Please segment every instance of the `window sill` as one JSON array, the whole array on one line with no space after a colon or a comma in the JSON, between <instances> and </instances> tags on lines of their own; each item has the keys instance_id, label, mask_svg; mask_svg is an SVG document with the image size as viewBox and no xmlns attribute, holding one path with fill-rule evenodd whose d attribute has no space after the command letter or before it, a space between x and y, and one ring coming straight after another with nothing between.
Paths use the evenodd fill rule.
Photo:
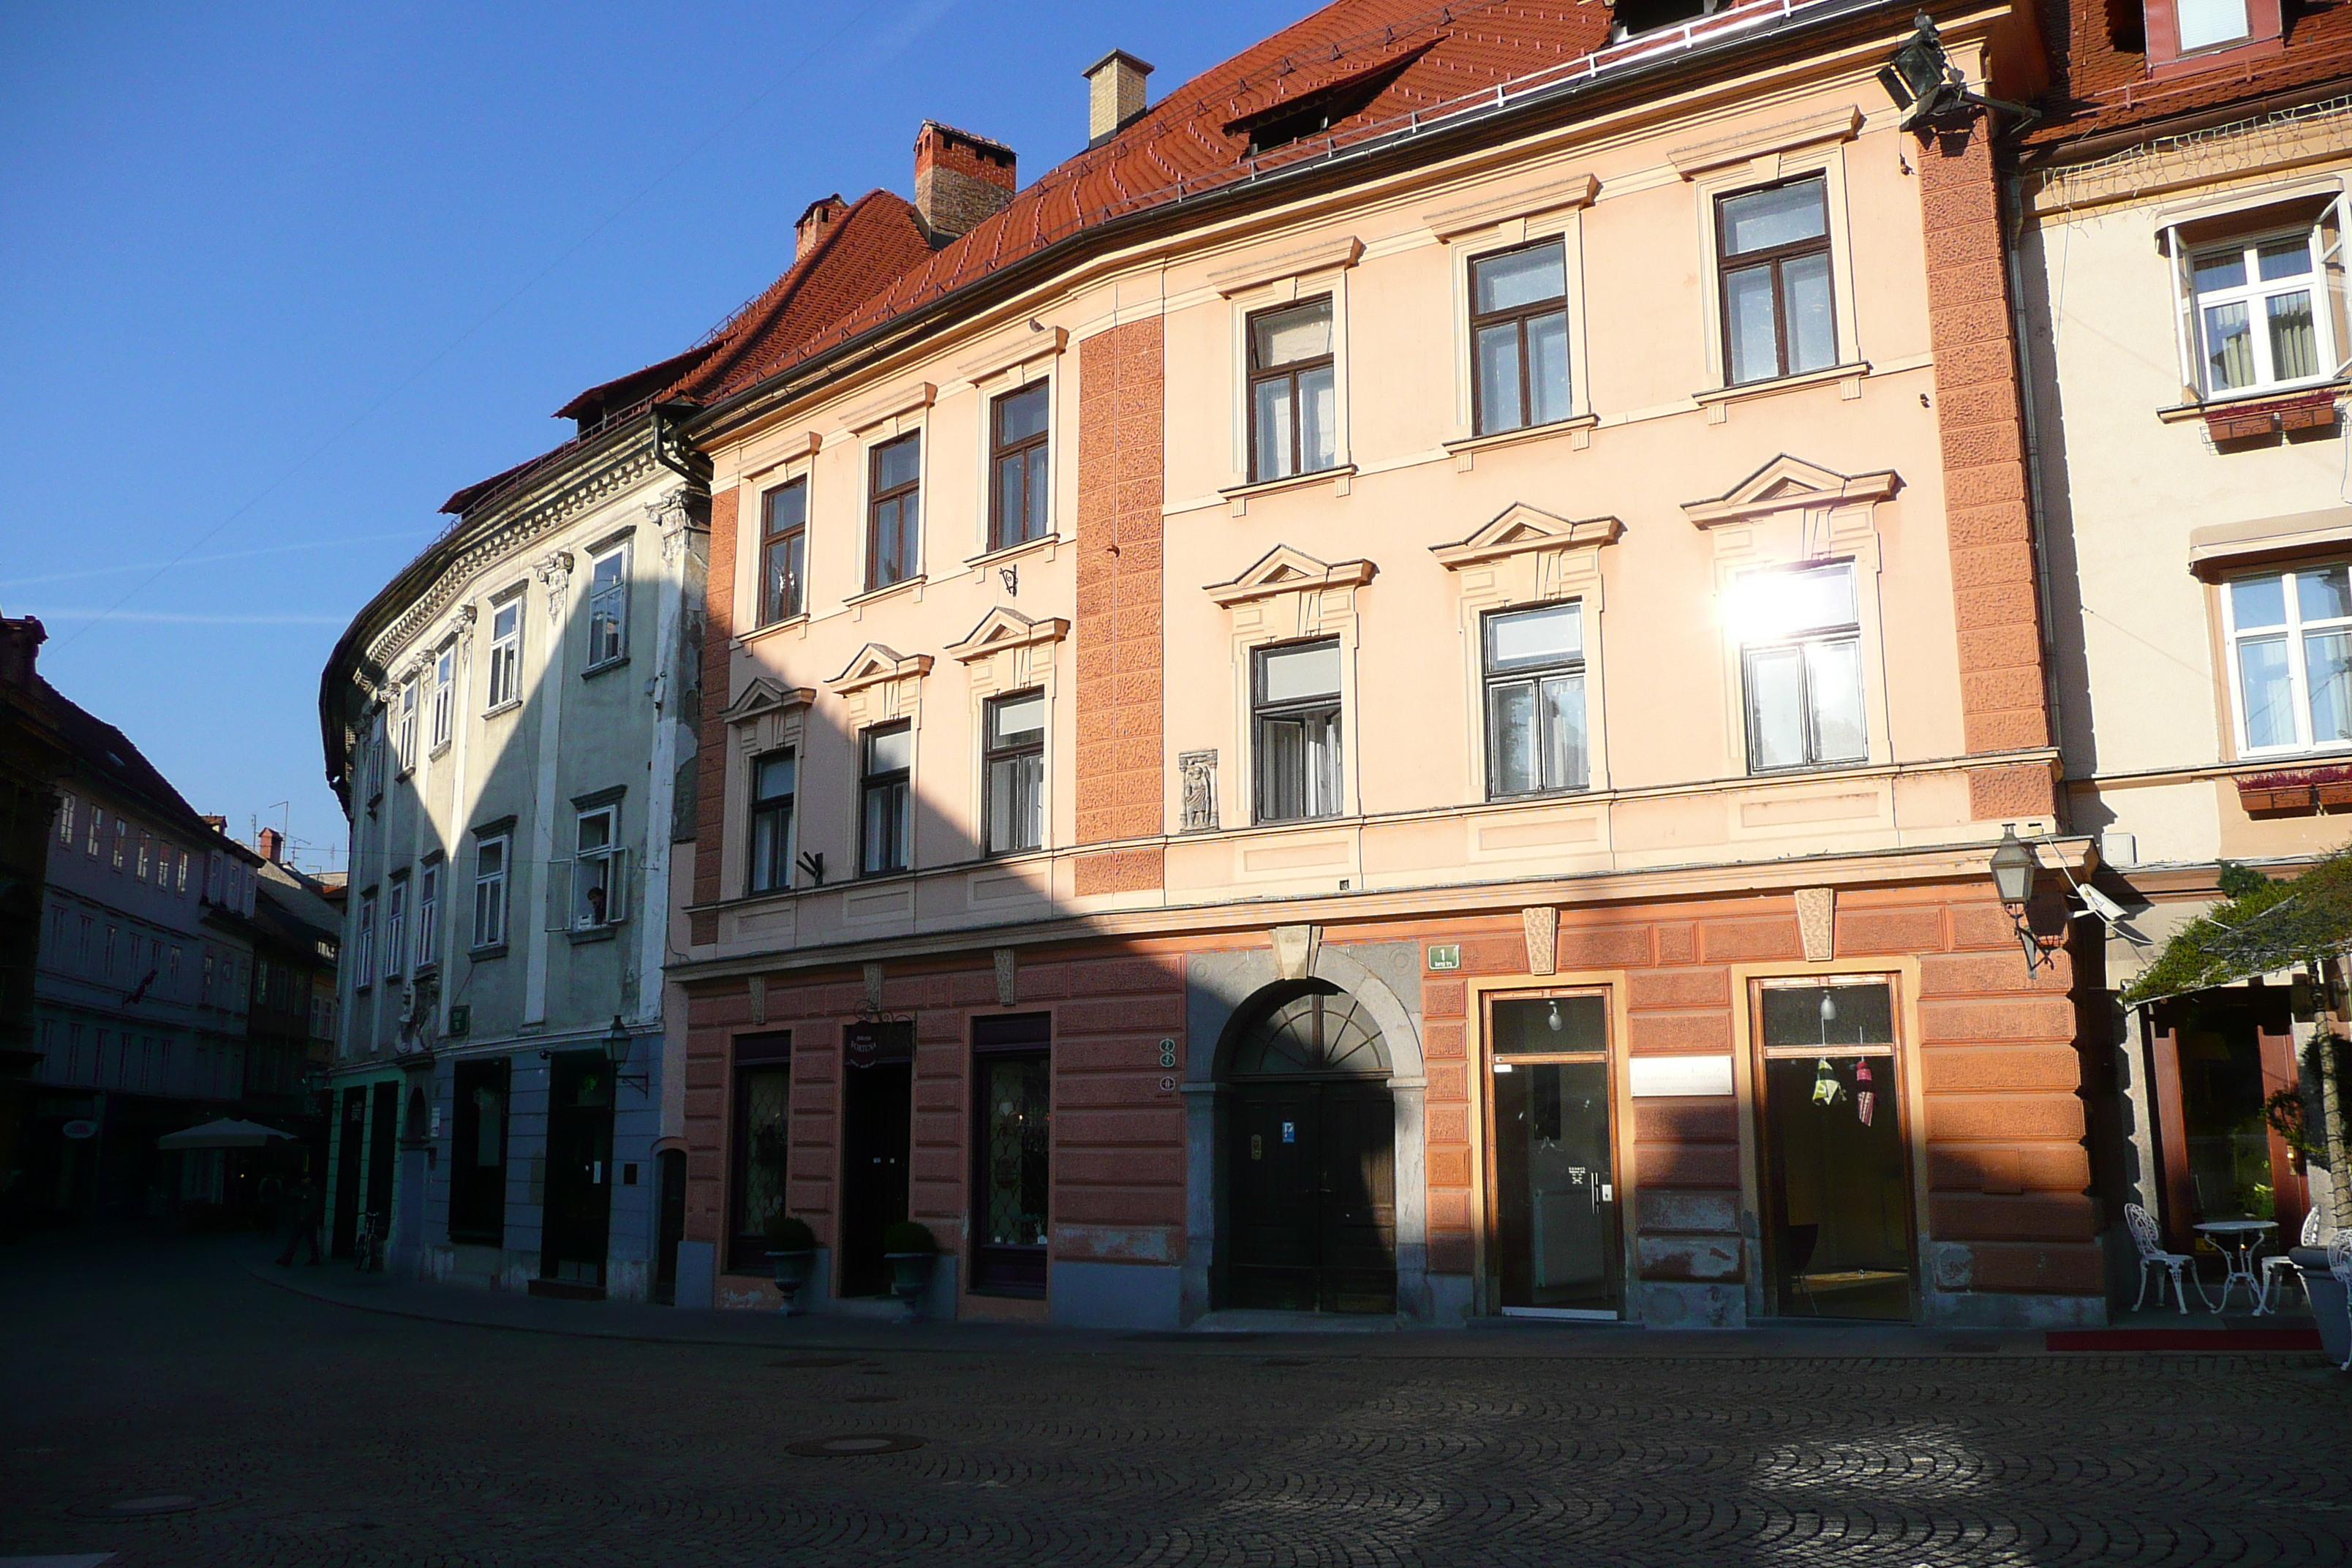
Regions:
<instances>
[{"instance_id":1,"label":"window sill","mask_svg":"<svg viewBox=\"0 0 2352 1568\"><path fill-rule=\"evenodd\" d=\"M1358 470L1356 464L1347 463L1330 468L1270 480L1257 481L1222 489L1218 493L1231 502L1234 516L1244 515L1247 501L1259 497L1328 483L1333 486L1335 494L1345 495L1350 491L1352 479Z\"/></svg>"},{"instance_id":2,"label":"window sill","mask_svg":"<svg viewBox=\"0 0 2352 1568\"><path fill-rule=\"evenodd\" d=\"M504 942L474 946L467 950L467 957L472 962L477 963L503 958L509 954L509 944Z\"/></svg>"},{"instance_id":3,"label":"window sill","mask_svg":"<svg viewBox=\"0 0 2352 1568\"><path fill-rule=\"evenodd\" d=\"M926 574L919 574L880 587L873 588L842 600L845 608L860 611L868 605L894 595L911 592L914 598L919 603L928 580Z\"/></svg>"},{"instance_id":4,"label":"window sill","mask_svg":"<svg viewBox=\"0 0 2352 1568\"><path fill-rule=\"evenodd\" d=\"M1803 374L1699 391L1691 395L1693 401L1705 408L1819 386L1833 382L1851 380L1858 383L1872 373L1869 363L1858 361Z\"/></svg>"},{"instance_id":5,"label":"window sill","mask_svg":"<svg viewBox=\"0 0 2352 1568\"><path fill-rule=\"evenodd\" d=\"M444 741L431 750L427 756L429 760L436 762L448 753L452 746L452 742Z\"/></svg>"},{"instance_id":6,"label":"window sill","mask_svg":"<svg viewBox=\"0 0 2352 1568\"><path fill-rule=\"evenodd\" d=\"M1861 758L1812 763L1795 764L1776 768L1759 768L1751 766L1745 776L1752 780L1778 781L1797 778L1829 775L1871 769L1874 765L1868 758Z\"/></svg>"},{"instance_id":7,"label":"window sill","mask_svg":"<svg viewBox=\"0 0 2352 1568\"><path fill-rule=\"evenodd\" d=\"M581 679L584 680L596 679L626 667L630 662L627 655L623 655L583 668L580 673Z\"/></svg>"},{"instance_id":8,"label":"window sill","mask_svg":"<svg viewBox=\"0 0 2352 1568\"><path fill-rule=\"evenodd\" d=\"M570 942L575 946L614 941L617 935L620 922L610 922L603 925L583 929L573 929L567 933Z\"/></svg>"},{"instance_id":9,"label":"window sill","mask_svg":"<svg viewBox=\"0 0 2352 1568\"><path fill-rule=\"evenodd\" d=\"M1588 413L1562 420L1482 436L1449 440L1443 443L1444 448L1460 459L1472 458L1484 451L1555 437L1563 434L1588 435L1601 423L1598 416ZM1469 471L1465 462L1463 471Z\"/></svg>"},{"instance_id":10,"label":"window sill","mask_svg":"<svg viewBox=\"0 0 2352 1568\"><path fill-rule=\"evenodd\" d=\"M480 716L486 720L501 716L520 710L523 705L520 698L513 698L497 704L483 710Z\"/></svg>"},{"instance_id":11,"label":"window sill","mask_svg":"<svg viewBox=\"0 0 2352 1568\"><path fill-rule=\"evenodd\" d=\"M734 639L737 646L747 646L789 631L797 630L804 636L812 623L809 615L804 612L758 626L741 634Z\"/></svg>"},{"instance_id":12,"label":"window sill","mask_svg":"<svg viewBox=\"0 0 2352 1568\"><path fill-rule=\"evenodd\" d=\"M2352 379L2336 378L2271 386L2260 389L2238 390L2219 397L2194 400L2160 408L2156 412L2160 423L2176 424L2206 419L2211 416L2269 402L2311 397L2323 393L2338 396L2352 387Z\"/></svg>"},{"instance_id":13,"label":"window sill","mask_svg":"<svg viewBox=\"0 0 2352 1568\"><path fill-rule=\"evenodd\" d=\"M1041 553L1045 560L1052 560L1059 545L1068 542L1058 531L1049 531L1035 538L981 553L965 559L961 564L974 571L976 581L984 580L988 572L1001 565L1011 563L1031 553Z\"/></svg>"},{"instance_id":14,"label":"window sill","mask_svg":"<svg viewBox=\"0 0 2352 1568\"><path fill-rule=\"evenodd\" d=\"M413 778L415 772L415 767L413 763L401 767L394 775L394 782L398 783L404 783Z\"/></svg>"}]
</instances>

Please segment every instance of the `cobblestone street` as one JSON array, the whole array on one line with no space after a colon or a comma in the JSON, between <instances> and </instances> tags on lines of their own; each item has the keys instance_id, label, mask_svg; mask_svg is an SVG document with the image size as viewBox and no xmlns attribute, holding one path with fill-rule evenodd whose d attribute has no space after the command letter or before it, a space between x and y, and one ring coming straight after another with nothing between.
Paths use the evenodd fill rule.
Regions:
<instances>
[{"instance_id":1,"label":"cobblestone street","mask_svg":"<svg viewBox=\"0 0 2352 1568\"><path fill-rule=\"evenodd\" d=\"M507 1331L362 1312L276 1289L246 1270L236 1243L37 1241L0 1252L9 1398L0 1412L0 1555L113 1552L119 1564L1124 1563L2180 1563L2345 1562L2352 1531L2352 1383L2313 1355L1929 1355L1861 1359L1679 1357L1634 1334L1624 1357L1559 1352L1554 1333L1290 1337L1223 1342L1086 1339L1046 1350L1034 1337L995 1351L659 1344ZM859 1436L845 1454L801 1454L793 1446ZM114 1509L138 1499L184 1499L141 1518Z\"/></svg>"}]
</instances>

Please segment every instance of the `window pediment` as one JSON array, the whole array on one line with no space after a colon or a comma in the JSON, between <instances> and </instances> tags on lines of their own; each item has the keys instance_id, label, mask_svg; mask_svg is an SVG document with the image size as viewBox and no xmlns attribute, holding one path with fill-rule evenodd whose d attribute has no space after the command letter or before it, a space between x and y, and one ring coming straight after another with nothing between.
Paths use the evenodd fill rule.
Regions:
<instances>
[{"instance_id":1,"label":"window pediment","mask_svg":"<svg viewBox=\"0 0 2352 1568\"><path fill-rule=\"evenodd\" d=\"M1326 589L1360 586L1370 581L1379 569L1367 559L1329 564L1286 545L1277 545L1237 577L1226 583L1208 585L1203 590L1217 603L1227 607L1286 594L1316 592Z\"/></svg>"},{"instance_id":2,"label":"window pediment","mask_svg":"<svg viewBox=\"0 0 2352 1568\"><path fill-rule=\"evenodd\" d=\"M770 713L807 708L814 703L815 692L812 688L788 688L765 678L755 678L722 714L723 721L732 726L750 723Z\"/></svg>"},{"instance_id":3,"label":"window pediment","mask_svg":"<svg viewBox=\"0 0 2352 1568\"><path fill-rule=\"evenodd\" d=\"M930 655L904 656L877 642L866 644L851 660L842 673L825 683L835 694L845 697L893 679L927 675L934 662Z\"/></svg>"},{"instance_id":4,"label":"window pediment","mask_svg":"<svg viewBox=\"0 0 2352 1568\"><path fill-rule=\"evenodd\" d=\"M1430 547L1441 564L1451 571L1538 551L1585 548L1612 543L1622 535L1624 524L1612 515L1571 521L1518 502L1456 544Z\"/></svg>"},{"instance_id":5,"label":"window pediment","mask_svg":"<svg viewBox=\"0 0 2352 1568\"><path fill-rule=\"evenodd\" d=\"M1890 498L1902 484L1898 474L1888 470L1849 477L1784 454L1771 460L1721 497L1684 503L1683 510L1695 526L1703 529L1792 511L1872 503Z\"/></svg>"},{"instance_id":6,"label":"window pediment","mask_svg":"<svg viewBox=\"0 0 2352 1568\"><path fill-rule=\"evenodd\" d=\"M1069 620L1058 618L1032 619L1008 607L1000 606L991 610L961 641L949 647L946 651L953 658L965 663L1016 648L1064 640L1071 627Z\"/></svg>"}]
</instances>

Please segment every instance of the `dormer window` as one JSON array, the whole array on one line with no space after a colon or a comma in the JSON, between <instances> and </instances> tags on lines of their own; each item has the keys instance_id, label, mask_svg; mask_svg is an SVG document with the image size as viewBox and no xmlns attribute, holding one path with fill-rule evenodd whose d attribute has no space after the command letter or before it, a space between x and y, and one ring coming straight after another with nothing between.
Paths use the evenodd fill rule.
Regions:
<instances>
[{"instance_id":1,"label":"dormer window","mask_svg":"<svg viewBox=\"0 0 2352 1568\"><path fill-rule=\"evenodd\" d=\"M1619 0L1613 7L1610 40L1612 44L1643 34L1694 22L1717 12L1722 0Z\"/></svg>"},{"instance_id":2,"label":"dormer window","mask_svg":"<svg viewBox=\"0 0 2352 1568\"><path fill-rule=\"evenodd\" d=\"M2139 29L2146 48L2149 75L2158 78L2189 74L2276 52L2284 47L2282 0L2142 0L2144 24ZM2118 27L2111 11L2109 32L2120 43L2132 27Z\"/></svg>"},{"instance_id":3,"label":"dormer window","mask_svg":"<svg viewBox=\"0 0 2352 1568\"><path fill-rule=\"evenodd\" d=\"M2247 0L2174 0L2179 49L2184 54L2249 38L2252 30Z\"/></svg>"}]
</instances>

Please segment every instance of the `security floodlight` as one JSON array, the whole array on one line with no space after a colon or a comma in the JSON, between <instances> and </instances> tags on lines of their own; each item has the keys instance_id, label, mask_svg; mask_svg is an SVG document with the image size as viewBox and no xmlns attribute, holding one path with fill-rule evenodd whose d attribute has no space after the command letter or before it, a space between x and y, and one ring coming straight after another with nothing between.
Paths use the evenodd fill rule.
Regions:
<instances>
[{"instance_id":1,"label":"security floodlight","mask_svg":"<svg viewBox=\"0 0 2352 1568\"><path fill-rule=\"evenodd\" d=\"M1958 71L1951 66L1937 30L1931 18L1922 12L1917 17L1915 33L1901 45L1878 73L1878 79L1898 109L1904 110L1901 125L1906 129L1918 121L1931 117L1943 107L1947 89L1957 84Z\"/></svg>"}]
</instances>

